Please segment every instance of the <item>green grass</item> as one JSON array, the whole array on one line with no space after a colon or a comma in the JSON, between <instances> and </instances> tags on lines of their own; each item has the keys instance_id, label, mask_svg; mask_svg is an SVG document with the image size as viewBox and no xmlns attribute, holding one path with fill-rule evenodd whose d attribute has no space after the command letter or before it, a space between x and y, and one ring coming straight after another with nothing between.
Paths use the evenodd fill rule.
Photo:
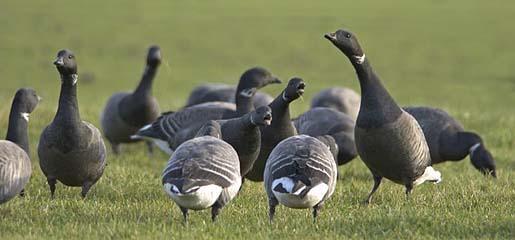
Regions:
<instances>
[{"instance_id":1,"label":"green grass","mask_svg":"<svg viewBox=\"0 0 515 240\"><path fill-rule=\"evenodd\" d=\"M126 1L24 1L2 0L0 4L0 75L0 136L5 135L11 98L17 88L28 86L34 87L44 99L30 118L30 135L34 173L27 187L27 197L15 199L0 206L0 239L95 239L99 238L160 239L286 239L397 238L407 239L454 238L515 239L515 233L515 149L515 75L513 71L515 4L507 0L492 3L478 0L463 1L261 1L254 3L239 1ZM373 204L367 207L360 204L372 186L371 175L359 159L340 168L341 174L336 191L323 210L317 223L313 223L309 210L292 210L279 206L274 224L268 224L266 197L261 183L247 183L242 193L224 210L215 224L209 221L209 211L192 212L189 225L183 226L180 211L164 193L160 184L160 174L168 157L163 154L148 158L142 144L131 146L119 157L108 155L109 164L102 179L95 185L86 200L80 200L80 189L58 186L56 199L52 201L34 151L42 128L50 122L55 114L59 89L59 76L51 63L60 48L69 48L76 52L79 64L79 104L82 118L97 125L101 108L112 92L134 88L142 71L147 46L155 43L161 46L168 65L162 66L155 82L155 93L164 110L174 110L183 105L190 88L203 82L221 82L234 83L245 69L257 65L265 66L285 80L293 76L303 77L308 85L304 100L293 103L292 110L294 116L306 110L313 95L321 89L332 86L347 86L359 90L351 64L321 34L346 26L357 34L376 71L399 104L436 106L446 109L469 129L481 133L497 161L499 179L495 180L482 177L466 159L460 162L437 165L445 180L439 185L426 184L416 188L410 201L405 200L402 186L386 181L377 193ZM275 95L283 88L275 84L264 90Z\"/></svg>"}]
</instances>

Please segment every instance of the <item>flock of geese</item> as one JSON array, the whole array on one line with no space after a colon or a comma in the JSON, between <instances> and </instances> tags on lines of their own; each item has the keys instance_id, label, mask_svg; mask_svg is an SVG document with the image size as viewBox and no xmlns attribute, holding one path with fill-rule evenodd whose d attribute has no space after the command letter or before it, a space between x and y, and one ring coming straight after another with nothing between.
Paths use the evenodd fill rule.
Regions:
<instances>
[{"instance_id":1,"label":"flock of geese","mask_svg":"<svg viewBox=\"0 0 515 240\"><path fill-rule=\"evenodd\" d=\"M361 90L361 96L349 89L336 87L324 90L314 97L310 109L296 118L290 116L289 104L303 95L306 85L304 80L296 77L290 79L282 92L275 99L257 90L271 84L281 84L280 80L267 70L259 67L251 68L242 74L237 87L219 84L202 85L193 90L185 107L176 111L161 113L157 100L151 95L152 83L161 62L160 47L150 46L143 76L135 91L116 93L110 97L100 118L103 135L95 126L81 119L77 97L77 60L70 50L60 50L54 63L61 77L61 89L57 112L54 119L41 133L37 151L41 170L46 178L53 199L58 181L66 186L81 187L81 195L85 198L90 188L102 177L106 164L107 150L102 136L108 140L114 154L121 154L121 144L145 141L151 154L154 144L171 156L162 174L163 189L180 208L186 222L189 210L211 209L212 220L216 219L222 208L237 196L245 179L263 182L268 197L270 222L274 218L276 205L281 204L291 208L311 208L315 219L327 199L333 194L337 181L337 166L347 163L359 155L371 172L374 180L373 188L366 199L368 204L384 178L404 186L408 197L413 187L427 181L437 183L442 180L441 174L431 166L446 161L458 161L469 155L473 166L484 174L496 177L494 159L478 134L464 130L463 126L443 110L427 107L400 107L382 84L354 34L346 30L338 30L324 36L346 56L356 71ZM28 127L29 116L40 100L34 90L23 88L16 92L11 109L6 140L0 140L0 204L22 194L31 174L31 163L29 158Z\"/></svg>"}]
</instances>

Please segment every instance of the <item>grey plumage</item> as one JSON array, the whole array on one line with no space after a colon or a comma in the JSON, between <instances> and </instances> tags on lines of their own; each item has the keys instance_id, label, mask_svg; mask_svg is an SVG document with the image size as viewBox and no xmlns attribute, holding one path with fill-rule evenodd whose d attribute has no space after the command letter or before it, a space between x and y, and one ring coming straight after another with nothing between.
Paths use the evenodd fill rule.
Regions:
<instances>
[{"instance_id":1,"label":"grey plumage","mask_svg":"<svg viewBox=\"0 0 515 240\"><path fill-rule=\"evenodd\" d=\"M359 79L362 97L355 129L355 139L358 152L361 158L373 174L374 178L374 186L367 199L367 203L371 201L372 196L377 189L383 177L405 186L407 197L411 193L413 186L426 181L440 182L442 176L431 167L431 160L428 146L421 128L417 122L412 116L401 109L382 84L379 78L375 73L359 44L355 35L345 30L339 30L334 33L329 33L324 36L348 57L355 69Z\"/></svg>"},{"instance_id":2,"label":"grey plumage","mask_svg":"<svg viewBox=\"0 0 515 240\"><path fill-rule=\"evenodd\" d=\"M28 182L32 172L29 155L28 126L29 116L36 107L40 98L33 89L22 88L17 91L13 100L9 117L9 123L6 140L0 140L0 204L4 203L8 201L18 194L22 194L25 186Z\"/></svg>"},{"instance_id":3,"label":"grey plumage","mask_svg":"<svg viewBox=\"0 0 515 240\"><path fill-rule=\"evenodd\" d=\"M127 92L122 92L116 93L110 97L100 117L101 126L105 136L111 144L114 153L119 154L119 143L130 143L138 141L129 137L134 134L143 126L152 122L157 119L160 114L159 105L156 99L151 95L152 83L157 71L158 66L160 65L161 59L160 49L156 46L149 47L145 71L139 84L135 91L131 93Z\"/></svg>"},{"instance_id":4,"label":"grey plumage","mask_svg":"<svg viewBox=\"0 0 515 240\"><path fill-rule=\"evenodd\" d=\"M458 161L464 159L468 154L474 167L483 173L496 177L496 169L494 159L486 147L481 137L477 133L466 131L460 122L459 122L443 110L429 107L405 107L404 110L412 115L417 121L420 124L429 147L431 158L431 163L436 164L447 161Z\"/></svg>"},{"instance_id":5,"label":"grey plumage","mask_svg":"<svg viewBox=\"0 0 515 240\"><path fill-rule=\"evenodd\" d=\"M270 220L273 219L275 212L275 206L280 203L292 208L312 208L315 219L325 200L329 198L335 190L337 169L335 160L333 155L336 145L333 138L324 136L321 141L315 138L305 135L298 135L286 139L280 142L270 154L265 167L264 176L265 189L268 195Z\"/></svg>"},{"instance_id":6,"label":"grey plumage","mask_svg":"<svg viewBox=\"0 0 515 240\"><path fill-rule=\"evenodd\" d=\"M186 106L187 107L207 102L224 102L235 103L236 87L230 85L224 84L203 84L193 89L187 101ZM266 106L273 101L273 97L272 97L266 93L261 92L257 92L254 97L253 104L255 109L262 106Z\"/></svg>"},{"instance_id":7,"label":"grey plumage","mask_svg":"<svg viewBox=\"0 0 515 240\"><path fill-rule=\"evenodd\" d=\"M292 78L286 87L274 100L269 106L272 110L273 119L270 125L261 128L261 147L259 155L252 168L245 176L248 179L254 181L263 181L263 173L267 159L270 153L279 142L291 136L297 135L297 132L291 120L290 116L289 107L290 103L299 98L304 92L306 84L301 78Z\"/></svg>"},{"instance_id":8,"label":"grey plumage","mask_svg":"<svg viewBox=\"0 0 515 240\"><path fill-rule=\"evenodd\" d=\"M81 194L84 198L91 187L99 180L103 173L106 165L106 149L100 131L90 123L81 120L78 107L77 96L77 69L75 57L71 51L67 50L61 50L58 54L57 59L54 63L61 75L61 93L59 99L59 103L58 110L54 119L43 131L40 137L38 148L38 154L42 171L47 178L52 197L54 196L56 180L68 186L79 186L83 188Z\"/></svg>"},{"instance_id":9,"label":"grey plumage","mask_svg":"<svg viewBox=\"0 0 515 240\"><path fill-rule=\"evenodd\" d=\"M357 156L357 152L354 139L354 129L355 123L349 116L332 108L322 107L316 107L307 111L296 118L293 122L299 134L303 134L315 137L325 135L330 135L335 139L339 149L337 160L339 165L349 162Z\"/></svg>"},{"instance_id":10,"label":"grey plumage","mask_svg":"<svg viewBox=\"0 0 515 240\"><path fill-rule=\"evenodd\" d=\"M323 90L316 94L313 98L311 102L311 108L320 107L325 107L332 108L336 110L344 113L350 116L354 120L358 119L357 118L360 106L360 95L353 90L348 88L338 87L332 87Z\"/></svg>"},{"instance_id":11,"label":"grey plumage","mask_svg":"<svg viewBox=\"0 0 515 240\"><path fill-rule=\"evenodd\" d=\"M212 207L212 218L214 221L222 207L235 197L241 185L241 181L240 168L237 153L229 144L216 137L220 135L220 125L213 121L209 121L200 131L200 133L206 135L197 137L187 141L180 145L171 157L164 170L162 176L162 182L164 189L179 206L186 221L188 209L199 210Z\"/></svg>"}]
</instances>

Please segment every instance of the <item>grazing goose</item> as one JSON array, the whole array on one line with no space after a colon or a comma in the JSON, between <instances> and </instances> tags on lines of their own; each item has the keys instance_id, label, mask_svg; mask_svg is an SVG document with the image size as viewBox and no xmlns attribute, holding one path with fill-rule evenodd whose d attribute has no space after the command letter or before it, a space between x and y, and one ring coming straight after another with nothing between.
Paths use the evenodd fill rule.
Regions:
<instances>
[{"instance_id":1,"label":"grazing goose","mask_svg":"<svg viewBox=\"0 0 515 240\"><path fill-rule=\"evenodd\" d=\"M333 88L328 88L321 91L314 96L311 102L311 108L320 107L325 107L332 108L336 110L344 113L348 115L355 121L357 118L360 106L360 95L353 90L348 88L338 87L331 87Z\"/></svg>"},{"instance_id":2,"label":"grazing goose","mask_svg":"<svg viewBox=\"0 0 515 240\"><path fill-rule=\"evenodd\" d=\"M31 175L31 162L29 156L28 126L29 116L36 107L40 99L32 89L22 88L17 91L13 100L9 119L9 123L6 140L0 140L0 204L4 203L8 201L18 194L23 195L23 190Z\"/></svg>"},{"instance_id":3,"label":"grazing goose","mask_svg":"<svg viewBox=\"0 0 515 240\"><path fill-rule=\"evenodd\" d=\"M293 121L298 133L315 137L325 135L329 135L333 137L338 145L339 151L337 157L337 161L338 165L342 165L348 163L357 156L357 151L354 139L354 130L355 122L347 115L331 108L323 107L315 107L302 114Z\"/></svg>"},{"instance_id":4,"label":"grazing goose","mask_svg":"<svg viewBox=\"0 0 515 240\"><path fill-rule=\"evenodd\" d=\"M355 35L345 30L339 30L334 33L329 33L324 36L329 40L348 57L355 69L359 80L362 95L360 109L355 128L355 139L358 152L361 158L373 174L374 186L366 201L368 204L371 200L372 196L379 186L382 179L384 177L394 182L405 186L407 197L411 193L413 186L429 181L437 182L441 181L441 174L431 167L431 159L429 149L422 130L416 120L411 115L400 108L381 83L380 79L374 72L368 59L359 44Z\"/></svg>"},{"instance_id":5,"label":"grazing goose","mask_svg":"<svg viewBox=\"0 0 515 240\"><path fill-rule=\"evenodd\" d=\"M275 212L275 207L280 203L290 208L313 208L313 216L315 220L323 204L325 200L329 198L335 190L337 169L336 163L334 157L337 153L337 146L333 138L329 136L324 136L319 139L304 135L300 135L290 137L280 142L272 151L266 163L264 175L264 181L269 203L269 217L272 222Z\"/></svg>"},{"instance_id":6,"label":"grazing goose","mask_svg":"<svg viewBox=\"0 0 515 240\"><path fill-rule=\"evenodd\" d=\"M221 127L221 139L230 144L237 152L240 164L240 172L242 176L249 172L258 156L260 151L261 141L261 132L259 127L264 126L270 126L272 119L272 110L267 106L263 106L239 118L235 118L226 120L217 120Z\"/></svg>"},{"instance_id":7,"label":"grazing goose","mask_svg":"<svg viewBox=\"0 0 515 240\"><path fill-rule=\"evenodd\" d=\"M279 142L291 136L297 135L297 132L290 118L289 104L303 95L306 84L301 78L292 78L286 87L274 100L269 106L272 110L273 119L270 125L261 128L261 147L259 155L252 168L245 176L248 179L254 181L263 181L263 173L267 159L270 153Z\"/></svg>"},{"instance_id":8,"label":"grazing goose","mask_svg":"<svg viewBox=\"0 0 515 240\"><path fill-rule=\"evenodd\" d=\"M453 118L446 112L440 109L427 107L405 107L404 110L409 113L417 120L421 127L428 144L431 156L432 164L435 164L447 161L459 161L469 155L471 162L475 168L484 174L496 177L496 169L494 160L491 154L486 148L482 138L476 133L465 131L463 127L457 120Z\"/></svg>"},{"instance_id":9,"label":"grazing goose","mask_svg":"<svg viewBox=\"0 0 515 240\"><path fill-rule=\"evenodd\" d=\"M271 84L277 84L282 82L279 79L275 77L266 69L259 67L255 67L244 72L240 79L238 87L236 87L224 84L207 84L198 86L191 92L186 104L187 107L207 102L227 102L236 103L235 94L243 90L243 84L247 84L251 83L257 90ZM257 92L254 98L254 108L267 105L274 99L265 93Z\"/></svg>"},{"instance_id":10,"label":"grazing goose","mask_svg":"<svg viewBox=\"0 0 515 240\"><path fill-rule=\"evenodd\" d=\"M61 90L59 101L58 109L54 119L43 131L40 138L38 149L38 154L41 168L47 179L48 184L50 188L52 199L54 196L57 179L66 186L82 187L81 195L84 199L90 188L99 180L103 173L106 163L106 149L100 131L90 123L81 120L79 112L77 97L77 86L78 80L76 59L73 53L69 50L60 50L57 55L57 59L53 62L60 74L61 80Z\"/></svg>"},{"instance_id":11,"label":"grazing goose","mask_svg":"<svg viewBox=\"0 0 515 240\"><path fill-rule=\"evenodd\" d=\"M244 73L240 80L236 96L236 104L224 102L207 102L191 106L176 112L169 112L164 114L151 124L143 127L132 137L136 139L147 139L153 141L160 149L169 154L182 143L192 138L196 133L200 127L208 121L240 117L254 110L253 101L254 96L259 88L264 87L263 82L269 78L277 79L265 70L261 68L252 68Z\"/></svg>"},{"instance_id":12,"label":"grazing goose","mask_svg":"<svg viewBox=\"0 0 515 240\"><path fill-rule=\"evenodd\" d=\"M122 92L116 93L110 97L104 109L100 119L103 132L110 143L113 151L117 155L120 151L120 143L131 143L137 141L129 137L134 134L142 127L156 120L160 114L159 105L157 101L152 95L152 84L158 68L161 62L160 48L157 46L151 46L148 51L145 70L138 86L135 91L131 93L127 92ZM152 147L151 142L147 142L150 152L152 152Z\"/></svg>"},{"instance_id":13,"label":"grazing goose","mask_svg":"<svg viewBox=\"0 0 515 240\"><path fill-rule=\"evenodd\" d=\"M220 125L214 121L210 121L201 129L196 137L181 144L173 154L167 164L162 175L162 182L165 191L180 208L183 214L184 220L187 221L188 209L199 210L211 208L212 220L214 221L222 208L237 195L241 184L241 179L239 162L237 153L229 144L220 139L221 135Z\"/></svg>"}]
</instances>

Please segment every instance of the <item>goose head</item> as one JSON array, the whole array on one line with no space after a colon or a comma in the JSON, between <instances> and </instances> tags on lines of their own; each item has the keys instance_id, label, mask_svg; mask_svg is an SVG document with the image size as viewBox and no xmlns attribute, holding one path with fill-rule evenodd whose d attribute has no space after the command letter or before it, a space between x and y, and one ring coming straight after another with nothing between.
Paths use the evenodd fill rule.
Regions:
<instances>
[{"instance_id":1,"label":"goose head","mask_svg":"<svg viewBox=\"0 0 515 240\"><path fill-rule=\"evenodd\" d=\"M56 67L61 76L62 80L65 81L71 81L74 86L77 80L77 65L75 56L73 52L67 49L63 49L65 50L60 50L57 54L57 58L55 59L53 63Z\"/></svg>"},{"instance_id":2,"label":"goose head","mask_svg":"<svg viewBox=\"0 0 515 240\"><path fill-rule=\"evenodd\" d=\"M28 114L32 113L40 101L42 99L36 93L36 91L30 88L21 88L16 92L13 103L16 104L18 108L18 111L22 113L23 114L27 114L28 118Z\"/></svg>"},{"instance_id":3,"label":"goose head","mask_svg":"<svg viewBox=\"0 0 515 240\"><path fill-rule=\"evenodd\" d=\"M254 95L257 91L257 90L262 88L270 84L278 84L282 82L270 72L266 69L261 67L255 67L250 69L249 69L243 73L240 79L240 82L238 86L238 92L241 96L250 97Z\"/></svg>"},{"instance_id":4,"label":"goose head","mask_svg":"<svg viewBox=\"0 0 515 240\"><path fill-rule=\"evenodd\" d=\"M479 144L477 145L471 149L470 154L470 159L472 164L475 168L481 172L486 175L489 175L495 178L497 177L496 174L496 168L494 159L491 153L485 148L483 144Z\"/></svg>"},{"instance_id":5,"label":"goose head","mask_svg":"<svg viewBox=\"0 0 515 240\"><path fill-rule=\"evenodd\" d=\"M348 57L352 59L356 63L361 64L365 60L363 51L359 44L357 37L348 30L340 29L335 32L327 33L323 36L327 39Z\"/></svg>"},{"instance_id":6,"label":"goose head","mask_svg":"<svg viewBox=\"0 0 515 240\"><path fill-rule=\"evenodd\" d=\"M253 112L251 114L251 122L259 126L267 126L271 124L272 118L272 111L270 107L266 106L261 106L263 107L260 107Z\"/></svg>"},{"instance_id":7,"label":"goose head","mask_svg":"<svg viewBox=\"0 0 515 240\"><path fill-rule=\"evenodd\" d=\"M282 96L284 101L290 102L302 96L305 90L306 85L303 79L295 77L295 78L290 79L287 86L283 92Z\"/></svg>"},{"instance_id":8,"label":"goose head","mask_svg":"<svg viewBox=\"0 0 515 240\"><path fill-rule=\"evenodd\" d=\"M147 65L154 67L156 67L160 65L162 60L161 51L160 52L160 47L156 45L152 45L154 46L149 47L147 57Z\"/></svg>"}]
</instances>

